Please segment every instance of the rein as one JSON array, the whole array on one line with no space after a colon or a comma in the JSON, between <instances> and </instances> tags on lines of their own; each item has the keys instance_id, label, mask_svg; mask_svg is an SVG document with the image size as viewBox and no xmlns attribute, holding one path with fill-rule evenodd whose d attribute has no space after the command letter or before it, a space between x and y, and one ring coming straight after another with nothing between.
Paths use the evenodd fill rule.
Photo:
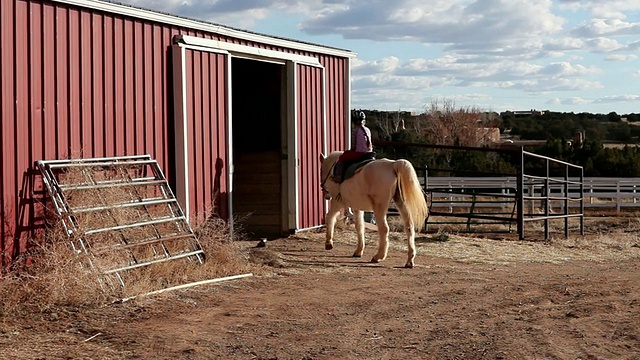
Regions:
<instances>
[{"instance_id":1,"label":"rein","mask_svg":"<svg viewBox=\"0 0 640 360\"><path fill-rule=\"evenodd\" d=\"M322 179L321 186L322 190L327 194L329 194L329 193L326 188L326 182L328 181L332 174L335 167L338 162L338 160L336 160L329 169L326 176Z\"/></svg>"}]
</instances>

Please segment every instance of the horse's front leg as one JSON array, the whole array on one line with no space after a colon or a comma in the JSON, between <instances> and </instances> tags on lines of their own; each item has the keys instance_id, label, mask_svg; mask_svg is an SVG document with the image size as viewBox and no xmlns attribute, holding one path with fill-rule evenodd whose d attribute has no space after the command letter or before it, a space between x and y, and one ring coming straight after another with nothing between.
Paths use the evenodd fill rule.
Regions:
<instances>
[{"instance_id":1,"label":"horse's front leg","mask_svg":"<svg viewBox=\"0 0 640 360\"><path fill-rule=\"evenodd\" d=\"M354 215L355 217L355 225L357 236L357 247L352 257L362 257L364 250L365 246L364 227L364 212L360 210L356 210Z\"/></svg>"},{"instance_id":2,"label":"horse's front leg","mask_svg":"<svg viewBox=\"0 0 640 360\"><path fill-rule=\"evenodd\" d=\"M333 249L333 243L334 229L337 218L342 208L332 199L329 205L329 209L325 217L326 233L325 249L329 250Z\"/></svg>"},{"instance_id":3,"label":"horse's front leg","mask_svg":"<svg viewBox=\"0 0 640 360\"><path fill-rule=\"evenodd\" d=\"M372 258L371 263L377 263L384 260L387 256L388 250L388 238L389 228L386 216L386 208L381 211L375 211L375 216L377 224L379 236L379 240L378 251L376 255Z\"/></svg>"}]
</instances>

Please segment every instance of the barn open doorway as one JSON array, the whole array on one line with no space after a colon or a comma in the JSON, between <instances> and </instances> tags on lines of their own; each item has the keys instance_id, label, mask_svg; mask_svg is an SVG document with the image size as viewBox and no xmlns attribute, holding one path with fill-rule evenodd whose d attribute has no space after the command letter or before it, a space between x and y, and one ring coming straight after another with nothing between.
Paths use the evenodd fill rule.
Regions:
<instances>
[{"instance_id":1,"label":"barn open doorway","mask_svg":"<svg viewBox=\"0 0 640 360\"><path fill-rule=\"evenodd\" d=\"M252 238L272 238L279 237L288 231L286 226L287 200L286 172L282 164L287 152L286 145L286 68L284 64L261 61L243 58L232 58L231 69L232 111L232 145L234 170L233 179L232 208L237 221L236 226L242 232L247 234Z\"/></svg>"}]
</instances>

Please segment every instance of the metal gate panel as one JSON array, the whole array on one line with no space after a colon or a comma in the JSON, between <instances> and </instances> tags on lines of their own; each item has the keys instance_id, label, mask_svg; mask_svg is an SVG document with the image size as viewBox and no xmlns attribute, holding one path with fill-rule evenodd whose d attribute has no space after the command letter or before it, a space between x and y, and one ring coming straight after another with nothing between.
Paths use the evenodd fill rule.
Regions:
<instances>
[{"instance_id":1,"label":"metal gate panel","mask_svg":"<svg viewBox=\"0 0 640 360\"><path fill-rule=\"evenodd\" d=\"M129 271L162 262L181 259L187 259L203 263L204 253L157 162L148 155L137 156L67 160L39 160L37 164L65 234L69 237L71 248L78 254L85 255L80 261L87 266L98 271L101 279L112 285L118 283L124 287L127 282L126 278Z\"/></svg>"}]
</instances>

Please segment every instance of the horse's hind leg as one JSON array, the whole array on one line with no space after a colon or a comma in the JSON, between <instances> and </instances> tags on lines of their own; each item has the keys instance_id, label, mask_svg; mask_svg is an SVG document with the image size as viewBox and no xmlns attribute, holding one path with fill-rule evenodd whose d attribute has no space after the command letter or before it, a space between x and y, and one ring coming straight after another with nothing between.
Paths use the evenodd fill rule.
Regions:
<instances>
[{"instance_id":1,"label":"horse's hind leg","mask_svg":"<svg viewBox=\"0 0 640 360\"><path fill-rule=\"evenodd\" d=\"M415 244L415 228L410 216L405 205L399 197L396 197L394 200L403 220L405 231L407 237L408 249L408 257L404 268L413 268L415 264L414 263L416 251Z\"/></svg>"},{"instance_id":2,"label":"horse's hind leg","mask_svg":"<svg viewBox=\"0 0 640 360\"><path fill-rule=\"evenodd\" d=\"M379 240L378 251L376 255L372 258L371 262L377 263L383 260L387 257L388 249L388 238L389 228L386 215L387 211L387 205L380 207L376 207L374 210L379 236Z\"/></svg>"},{"instance_id":3,"label":"horse's hind leg","mask_svg":"<svg viewBox=\"0 0 640 360\"><path fill-rule=\"evenodd\" d=\"M333 249L333 243L334 229L337 218L342 208L335 203L334 200L330 200L329 209L327 213L325 218L326 218L325 222L326 226L326 234L325 249L329 250Z\"/></svg>"}]
</instances>

